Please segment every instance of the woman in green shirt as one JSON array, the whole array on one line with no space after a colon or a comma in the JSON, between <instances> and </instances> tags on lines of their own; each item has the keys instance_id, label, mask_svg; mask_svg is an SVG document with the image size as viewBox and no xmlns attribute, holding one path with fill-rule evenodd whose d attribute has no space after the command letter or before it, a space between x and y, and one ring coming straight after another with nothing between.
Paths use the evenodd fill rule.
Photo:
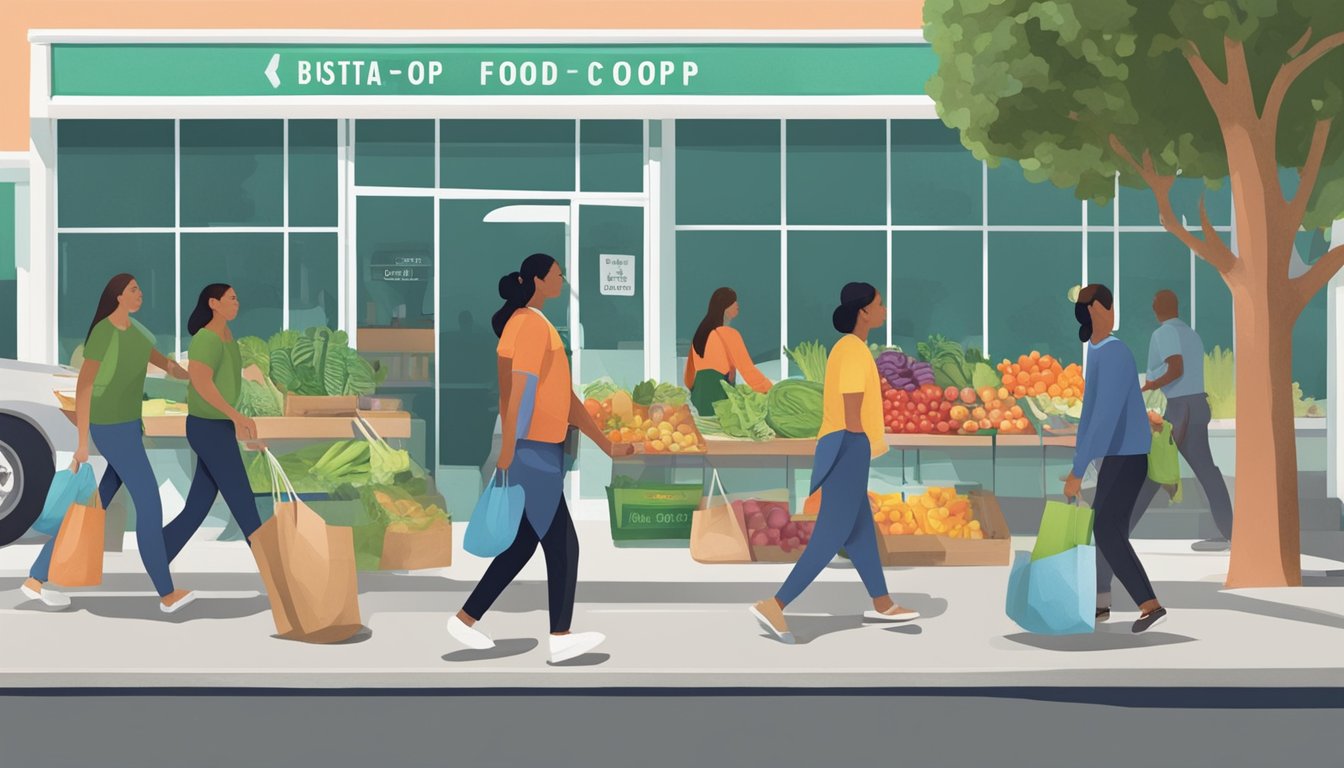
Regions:
<instances>
[{"instance_id":1,"label":"woman in green shirt","mask_svg":"<svg viewBox=\"0 0 1344 768\"><path fill-rule=\"evenodd\" d=\"M141 558L160 598L163 612L174 613L194 600L194 593L174 588L164 544L159 487L144 447L141 414L148 365L152 364L178 379L187 379L187 371L154 348L153 336L131 316L143 305L143 294L133 275L123 273L112 277L103 290L84 345L84 360L76 385L76 413L78 444L71 467L72 472L88 461L90 438L109 465L98 488L103 505L107 505L124 482L136 508L136 539ZM24 588L30 590L34 581L39 595L47 574L44 566L39 574L37 567Z\"/></svg>"},{"instance_id":2,"label":"woman in green shirt","mask_svg":"<svg viewBox=\"0 0 1344 768\"><path fill-rule=\"evenodd\" d=\"M188 330L192 338L188 351L189 367L188 411L186 437L197 459L194 477L182 513L163 530L168 560L174 559L203 522L218 495L222 494L241 530L248 539L260 525L259 514L239 449L240 440L255 450L257 433L254 421L237 410L242 385L240 348L227 324L239 315L239 299L233 288L225 283L208 284L201 292L197 304L188 321Z\"/></svg>"}]
</instances>

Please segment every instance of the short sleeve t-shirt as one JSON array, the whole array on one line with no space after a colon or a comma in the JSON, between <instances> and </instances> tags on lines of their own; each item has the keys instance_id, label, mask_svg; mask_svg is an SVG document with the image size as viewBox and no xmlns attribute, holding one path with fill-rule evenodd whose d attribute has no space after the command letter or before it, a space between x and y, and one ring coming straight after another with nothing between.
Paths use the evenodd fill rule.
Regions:
<instances>
[{"instance_id":1,"label":"short sleeve t-shirt","mask_svg":"<svg viewBox=\"0 0 1344 768\"><path fill-rule=\"evenodd\" d=\"M100 363L94 382L90 413L90 424L109 425L141 420L145 378L154 344L153 335L133 318L127 330L120 330L106 317L94 326L84 347L84 360Z\"/></svg>"},{"instance_id":2,"label":"short sleeve t-shirt","mask_svg":"<svg viewBox=\"0 0 1344 768\"><path fill-rule=\"evenodd\" d=\"M226 341L209 328L203 328L194 335L188 351L189 360L192 365L199 363L206 365L213 371L212 380L224 400L232 406L237 406L241 389L241 358L239 344L234 340ZM193 384L189 384L187 397L188 413L199 418L227 420L228 416L207 402Z\"/></svg>"},{"instance_id":3,"label":"short sleeve t-shirt","mask_svg":"<svg viewBox=\"0 0 1344 768\"><path fill-rule=\"evenodd\" d=\"M1165 374L1167 368L1166 359L1180 354L1184 368L1182 376L1162 388L1167 399L1205 394L1203 370L1204 353L1203 344L1198 334L1180 319L1176 318L1164 322L1153 333L1150 341L1147 378L1153 380Z\"/></svg>"},{"instance_id":4,"label":"short sleeve t-shirt","mask_svg":"<svg viewBox=\"0 0 1344 768\"><path fill-rule=\"evenodd\" d=\"M884 454L888 447L885 441L881 387L877 368L869 348L853 334L846 334L833 347L827 362L823 398L823 417L819 437L846 430L844 395L861 393L863 397L861 408L861 423L871 445L872 458Z\"/></svg>"},{"instance_id":5,"label":"short sleeve t-shirt","mask_svg":"<svg viewBox=\"0 0 1344 768\"><path fill-rule=\"evenodd\" d=\"M530 414L525 412L519 415L520 425L526 423L524 439L553 444L564 442L568 433L570 401L573 393L569 361L565 353L563 341L554 326L539 312L528 307L514 313L506 325L497 347L499 357L510 360L512 373L531 374L537 378L536 394Z\"/></svg>"}]
</instances>

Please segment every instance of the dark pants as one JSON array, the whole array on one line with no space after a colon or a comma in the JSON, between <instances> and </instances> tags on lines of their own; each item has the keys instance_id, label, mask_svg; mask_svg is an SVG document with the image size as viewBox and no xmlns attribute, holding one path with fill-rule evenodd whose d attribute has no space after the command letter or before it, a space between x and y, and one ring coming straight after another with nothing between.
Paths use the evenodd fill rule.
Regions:
<instances>
[{"instance_id":1,"label":"dark pants","mask_svg":"<svg viewBox=\"0 0 1344 768\"><path fill-rule=\"evenodd\" d=\"M108 467L99 485L100 498L104 507L108 506L124 482L128 489L135 507L137 544L142 561L159 595L165 597L173 592L174 588L163 538L162 507L158 485L144 447L142 423L137 421L108 425L90 424L90 435L94 445L107 461Z\"/></svg>"},{"instance_id":2,"label":"dark pants","mask_svg":"<svg viewBox=\"0 0 1344 768\"><path fill-rule=\"evenodd\" d=\"M238 446L234 425L231 421L188 416L186 420L186 434L188 442L196 456L196 468L183 510L163 529L168 561L174 559L202 524L218 495L222 494L235 520L247 538L260 526L259 514Z\"/></svg>"},{"instance_id":3,"label":"dark pants","mask_svg":"<svg viewBox=\"0 0 1344 768\"><path fill-rule=\"evenodd\" d=\"M1233 507L1224 477L1212 456L1209 439L1210 408L1206 395L1171 398L1167 402L1164 418L1173 425L1173 437L1179 451L1186 461L1203 489L1209 503L1214 522L1222 538L1230 541L1232 533ZM1139 498L1135 522L1141 517L1159 491L1159 485L1148 480Z\"/></svg>"},{"instance_id":4,"label":"dark pants","mask_svg":"<svg viewBox=\"0 0 1344 768\"><path fill-rule=\"evenodd\" d=\"M561 496L556 514L545 536L539 539L525 514L521 520L518 532L512 545L494 559L463 607L463 612L479 621L532 557L539 542L545 555L547 569L550 627L551 633L561 633L569 631L572 620L576 591L579 547L577 535L565 499Z\"/></svg>"},{"instance_id":5,"label":"dark pants","mask_svg":"<svg viewBox=\"0 0 1344 768\"><path fill-rule=\"evenodd\" d=\"M1095 515L1094 532L1097 549L1136 604L1140 605L1156 597L1143 566L1128 539L1138 497L1147 478L1147 455L1129 456L1109 456L1102 461L1095 493L1094 511Z\"/></svg>"}]
</instances>

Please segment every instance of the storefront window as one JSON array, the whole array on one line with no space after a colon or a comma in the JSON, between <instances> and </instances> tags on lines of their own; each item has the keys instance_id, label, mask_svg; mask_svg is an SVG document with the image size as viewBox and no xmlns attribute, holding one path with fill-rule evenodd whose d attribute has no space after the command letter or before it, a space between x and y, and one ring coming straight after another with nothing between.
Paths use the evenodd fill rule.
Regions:
<instances>
[{"instance_id":1,"label":"storefront window","mask_svg":"<svg viewBox=\"0 0 1344 768\"><path fill-rule=\"evenodd\" d=\"M158 349L166 353L172 352L176 331L175 310L177 279L174 267L174 234L76 234L66 233L58 236L59 255L58 360L68 364L75 349L83 344L101 293L108 280L118 273L127 272L134 275L144 294L144 303L135 318L156 336Z\"/></svg>"},{"instance_id":2,"label":"storefront window","mask_svg":"<svg viewBox=\"0 0 1344 768\"><path fill-rule=\"evenodd\" d=\"M987 344L991 361L1015 357L1034 350L1051 355L1064 362L1081 362L1081 346L1077 334L1078 327L1066 293L1081 280L1081 260L1079 235L1071 233L991 232L989 236L989 338Z\"/></svg>"},{"instance_id":3,"label":"storefront window","mask_svg":"<svg viewBox=\"0 0 1344 768\"><path fill-rule=\"evenodd\" d=\"M891 124L891 221L897 225L981 225L983 220L982 202L983 166L960 143L957 132L934 120L893 120Z\"/></svg>"},{"instance_id":4,"label":"storefront window","mask_svg":"<svg viewBox=\"0 0 1344 768\"><path fill-rule=\"evenodd\" d=\"M586 206L581 206L579 215L580 319L583 330L582 342L585 351L618 350L629 353L622 367L633 368L626 378L640 377L643 368L644 318L643 306L646 278L644 274L644 211L642 207ZM623 278L628 278L633 284L627 294ZM586 354L585 363L594 356Z\"/></svg>"},{"instance_id":5,"label":"storefront window","mask_svg":"<svg viewBox=\"0 0 1344 768\"><path fill-rule=\"evenodd\" d=\"M1208 189L1202 179L1178 179L1173 185L1171 192L1172 207L1177 217L1183 217L1190 228L1198 229L1201 221L1199 209L1201 195L1203 196L1210 221L1217 227L1231 227L1231 202L1230 183L1224 180L1219 190ZM1148 188L1139 189L1120 186L1120 222L1122 226L1152 226L1160 224L1157 202L1154 193Z\"/></svg>"},{"instance_id":6,"label":"storefront window","mask_svg":"<svg viewBox=\"0 0 1344 768\"><path fill-rule=\"evenodd\" d=\"M181 225L186 227L241 226L283 226L283 144L284 128L281 120L183 120L180 125L181 155Z\"/></svg>"},{"instance_id":7,"label":"storefront window","mask_svg":"<svg viewBox=\"0 0 1344 768\"><path fill-rule=\"evenodd\" d=\"M932 334L940 334L965 346L983 347L983 290L982 235L978 232L897 232L892 233L893 270L889 301L892 314L891 327L892 343L911 352Z\"/></svg>"},{"instance_id":8,"label":"storefront window","mask_svg":"<svg viewBox=\"0 0 1344 768\"><path fill-rule=\"evenodd\" d=\"M1061 189L1048 182L1034 183L1027 180L1020 166L1013 161L1003 161L999 167L988 169L988 212L990 225L1044 225L1051 226L1068 225L1077 226L1081 224L1081 205L1071 189Z\"/></svg>"},{"instance_id":9,"label":"storefront window","mask_svg":"<svg viewBox=\"0 0 1344 768\"><path fill-rule=\"evenodd\" d=\"M679 120L676 124L677 161L676 178L677 200L676 220L679 225L777 225L781 221L780 198L780 122L776 120Z\"/></svg>"},{"instance_id":10,"label":"storefront window","mask_svg":"<svg viewBox=\"0 0 1344 768\"><path fill-rule=\"evenodd\" d=\"M830 232L795 231L788 234L788 345L792 347L803 341L821 340L828 348L841 337L833 326L832 317L843 286L850 282L867 282L881 289L886 283L886 237L884 232L854 231Z\"/></svg>"},{"instance_id":11,"label":"storefront window","mask_svg":"<svg viewBox=\"0 0 1344 768\"><path fill-rule=\"evenodd\" d=\"M495 349L498 341L491 324L493 315L503 305L497 289L501 277L513 271L533 252L548 253L563 263L566 254L565 227L556 223L486 223L484 217L497 208L526 201L492 200L445 200L440 203L440 261L443 273L439 285L442 316L439 337L441 403L445 404L439 420L440 464L480 467L489 455L499 408ZM569 347L569 284L564 295L546 303L545 312Z\"/></svg>"},{"instance_id":12,"label":"storefront window","mask_svg":"<svg viewBox=\"0 0 1344 768\"><path fill-rule=\"evenodd\" d=\"M1146 368L1147 352L1151 336L1158 324L1152 306L1155 294L1160 290L1175 291L1180 307L1180 317L1187 322L1191 322L1191 256L1188 248L1169 232L1121 232L1120 237L1121 256L1119 288L1119 327L1117 334L1133 351L1141 372Z\"/></svg>"},{"instance_id":13,"label":"storefront window","mask_svg":"<svg viewBox=\"0 0 1344 768\"><path fill-rule=\"evenodd\" d=\"M170 120L61 120L58 125L58 218L60 227L171 227L175 226L174 123Z\"/></svg>"},{"instance_id":14,"label":"storefront window","mask_svg":"<svg viewBox=\"0 0 1344 768\"><path fill-rule=\"evenodd\" d=\"M0 183L0 358L14 359L17 355L17 286L15 238L16 234L15 203L15 185L11 183Z\"/></svg>"},{"instance_id":15,"label":"storefront window","mask_svg":"<svg viewBox=\"0 0 1344 768\"><path fill-rule=\"evenodd\" d=\"M884 225L886 221L886 129L884 121L832 120L791 120L786 124L788 223L792 225Z\"/></svg>"},{"instance_id":16,"label":"storefront window","mask_svg":"<svg viewBox=\"0 0 1344 768\"><path fill-rule=\"evenodd\" d=\"M240 313L230 327L236 336L257 336L266 339L283 328L283 235L278 233L242 233L202 234L184 233L181 237L181 274L183 347L187 346L186 323L203 287L212 283L226 283L234 287L240 299Z\"/></svg>"},{"instance_id":17,"label":"storefront window","mask_svg":"<svg viewBox=\"0 0 1344 768\"><path fill-rule=\"evenodd\" d=\"M1305 396L1322 399L1327 397L1327 371L1328 327L1327 292L1323 290L1317 293L1306 306L1295 324L1293 338L1293 379L1299 383ZM1331 245L1323 230L1298 233L1295 244L1298 253L1306 263L1311 264L1324 255Z\"/></svg>"},{"instance_id":18,"label":"storefront window","mask_svg":"<svg viewBox=\"0 0 1344 768\"><path fill-rule=\"evenodd\" d=\"M644 191L643 121L631 120L591 120L580 123L580 179L583 192L621 192L636 193Z\"/></svg>"},{"instance_id":19,"label":"storefront window","mask_svg":"<svg viewBox=\"0 0 1344 768\"><path fill-rule=\"evenodd\" d=\"M432 188L434 184L434 122L430 120L360 120L355 122L355 183L362 186L378 186Z\"/></svg>"},{"instance_id":20,"label":"storefront window","mask_svg":"<svg viewBox=\"0 0 1344 768\"><path fill-rule=\"evenodd\" d=\"M1217 269L1199 258L1196 263L1194 313L1195 329L1199 334L1207 352L1219 345L1224 351L1233 349L1234 333L1234 312L1230 290Z\"/></svg>"},{"instance_id":21,"label":"storefront window","mask_svg":"<svg viewBox=\"0 0 1344 768\"><path fill-rule=\"evenodd\" d=\"M338 225L339 185L337 147L337 122L333 120L290 120L288 128L289 149L288 160L288 211L289 225L297 227L334 227Z\"/></svg>"},{"instance_id":22,"label":"storefront window","mask_svg":"<svg viewBox=\"0 0 1344 768\"><path fill-rule=\"evenodd\" d=\"M781 249L780 234L776 232L682 231L677 234L676 290L676 323L677 355L683 360L687 356L695 331L704 315L713 291L725 285L737 292L741 313L732 324L742 335L749 352L758 365L780 360L781 354Z\"/></svg>"},{"instance_id":23,"label":"storefront window","mask_svg":"<svg viewBox=\"0 0 1344 768\"><path fill-rule=\"evenodd\" d=\"M289 235L289 328L305 328L317 326L337 327L339 323L339 262L338 235L334 233L294 233Z\"/></svg>"},{"instance_id":24,"label":"storefront window","mask_svg":"<svg viewBox=\"0 0 1344 768\"><path fill-rule=\"evenodd\" d=\"M538 191L573 191L575 187L575 120L445 120L440 122L441 160L440 186L448 188L487 189L508 189Z\"/></svg>"}]
</instances>

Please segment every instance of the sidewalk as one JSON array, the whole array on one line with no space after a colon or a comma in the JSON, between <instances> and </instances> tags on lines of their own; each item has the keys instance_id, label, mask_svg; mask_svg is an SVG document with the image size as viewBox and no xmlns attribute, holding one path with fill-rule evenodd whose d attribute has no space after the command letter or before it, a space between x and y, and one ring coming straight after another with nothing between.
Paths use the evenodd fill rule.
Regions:
<instances>
[{"instance_id":1,"label":"sidewalk","mask_svg":"<svg viewBox=\"0 0 1344 768\"><path fill-rule=\"evenodd\" d=\"M1344 563L1304 556L1313 586L1278 590L1221 590L1227 555L1193 553L1184 541L1136 541L1160 596L1173 612L1164 626L1139 636L1129 633L1134 610L1118 589L1115 618L1092 635L1055 638L1023 634L1003 614L1007 567L888 569L888 583L898 601L923 613L917 624L893 627L862 624L867 599L849 563L836 561L790 610L799 645L788 647L763 637L745 606L772 593L788 572L789 565L702 566L683 550L614 548L603 523L579 523L582 554L575 630L602 630L610 641L597 652L561 668L547 665L544 563L540 553L480 625L499 642L494 652L462 651L444 632L444 620L459 607L487 563L457 551L452 569L414 574L361 574L361 606L367 631L341 646L313 646L278 639L250 556L242 542L192 541L174 568L178 586L200 590L202 599L178 615L162 616L128 535L126 553L109 553L102 587L71 591L73 607L51 614L16 591L38 547L15 544L0 551L0 688L97 687L496 688L848 688L1100 686L1204 687L1209 686L1344 687ZM1017 539L1015 549L1030 549L1031 539Z\"/></svg>"}]
</instances>

